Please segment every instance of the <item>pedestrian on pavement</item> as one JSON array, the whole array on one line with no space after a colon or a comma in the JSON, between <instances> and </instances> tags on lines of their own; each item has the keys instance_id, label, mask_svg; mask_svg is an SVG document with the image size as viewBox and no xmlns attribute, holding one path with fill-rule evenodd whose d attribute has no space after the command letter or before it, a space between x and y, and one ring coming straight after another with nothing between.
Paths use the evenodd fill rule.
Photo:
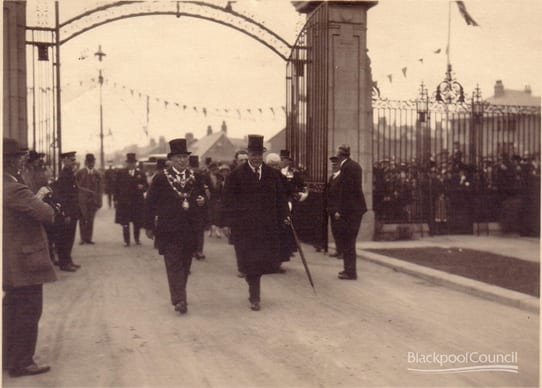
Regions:
<instances>
[{"instance_id":1,"label":"pedestrian on pavement","mask_svg":"<svg viewBox=\"0 0 542 388\"><path fill-rule=\"evenodd\" d=\"M250 308L255 311L260 310L260 283L261 277L269 267L279 261L280 253L280 231L283 225L289 221L285 189L279 172L263 163L263 154L265 150L263 143L263 136L255 135L248 135L248 162L240 165L232 171L227 180L224 190L224 218L225 230L227 234L231 233L231 238L234 245L239 262L240 271L246 275L245 279L249 287L249 294Z\"/></svg>"},{"instance_id":2,"label":"pedestrian on pavement","mask_svg":"<svg viewBox=\"0 0 542 388\"><path fill-rule=\"evenodd\" d=\"M329 158L331 162L332 173L328 181L326 189L328 205L329 207L329 200L333 203L338 202L338 198L334 194L339 192L336 189L337 178L339 174L340 167L338 159L335 155ZM329 217L332 235L334 239L335 243L335 252L329 254L330 257L334 257L338 259L343 259L343 249L341 245L341 237L343 233L342 228L342 220L336 220L333 214L329 214ZM331 206L337 206L337 203Z\"/></svg>"},{"instance_id":3,"label":"pedestrian on pavement","mask_svg":"<svg viewBox=\"0 0 542 388\"><path fill-rule=\"evenodd\" d=\"M116 173L113 167L113 161L108 161L108 167L104 173L104 190L107 197L108 207L111 208L113 204L113 197L115 185L115 179Z\"/></svg>"},{"instance_id":4,"label":"pedestrian on pavement","mask_svg":"<svg viewBox=\"0 0 542 388\"><path fill-rule=\"evenodd\" d=\"M60 154L63 167L60 172L58 178L51 186L53 193L53 198L54 202L59 203L62 209L62 215L55 218L55 246L57 251L59 266L62 271L75 272L81 265L75 264L72 257L72 251L75 238L77 222L80 216L80 209L78 199L78 190L75 177L76 165L76 151L71 151Z\"/></svg>"},{"instance_id":5,"label":"pedestrian on pavement","mask_svg":"<svg viewBox=\"0 0 542 388\"><path fill-rule=\"evenodd\" d=\"M12 377L40 374L50 370L49 366L36 364L33 358L35 353L38 334L38 324L41 316L43 304L43 283L56 281L54 268L50 260L48 242L43 224L52 224L55 212L52 207L41 201L50 189L40 189L36 195L25 184L18 182L16 175L21 166L24 153L16 140L4 138L3 145L3 265L3 369L7 369Z\"/></svg>"},{"instance_id":6,"label":"pedestrian on pavement","mask_svg":"<svg viewBox=\"0 0 542 388\"><path fill-rule=\"evenodd\" d=\"M344 270L338 273L339 279L348 280L353 280L357 279L356 259L356 239L360 227L363 214L367 211L366 204L362 188L362 171L361 166L350 158L350 146L341 144L338 148L335 156L339 165L339 170L332 185L328 188L327 195L327 211L329 215L339 227L340 231L335 238L339 240L338 244L343 255L344 266Z\"/></svg>"},{"instance_id":7,"label":"pedestrian on pavement","mask_svg":"<svg viewBox=\"0 0 542 388\"><path fill-rule=\"evenodd\" d=\"M239 165L248 161L248 154L246 150L238 150L235 154L231 169L233 170L234 169Z\"/></svg>"},{"instance_id":8,"label":"pedestrian on pavement","mask_svg":"<svg viewBox=\"0 0 542 388\"><path fill-rule=\"evenodd\" d=\"M172 165L155 176L152 181L145 201L145 210L144 225L147 237L154 239L159 252L164 258L170 293L170 300L176 311L183 315L187 312L187 282L193 256L197 248L197 219L200 215L199 209L205 205L206 199L204 186L200 175L189 169L189 153L187 149L186 139L174 139L169 142L170 148L168 158Z\"/></svg>"},{"instance_id":9,"label":"pedestrian on pavement","mask_svg":"<svg viewBox=\"0 0 542 388\"><path fill-rule=\"evenodd\" d=\"M99 171L95 170L95 157L92 153L85 155L85 167L77 171L76 176L76 181L78 189L78 197L81 216L79 220L80 238L81 238L80 245L87 244L95 244L92 240L94 220L97 210L102 207L103 191L103 180Z\"/></svg>"},{"instance_id":10,"label":"pedestrian on pavement","mask_svg":"<svg viewBox=\"0 0 542 388\"><path fill-rule=\"evenodd\" d=\"M144 172L140 169L136 167L137 161L135 153L127 153L125 162L126 167L118 171L115 179L114 204L116 209L115 222L122 226L124 246L129 247L131 243L130 234L130 223L133 223L133 234L136 245L140 245L140 229L143 223L144 201L144 195L149 186Z\"/></svg>"},{"instance_id":11,"label":"pedestrian on pavement","mask_svg":"<svg viewBox=\"0 0 542 388\"><path fill-rule=\"evenodd\" d=\"M194 219L194 225L196 230L197 246L195 251L194 256L197 260L202 260L206 258L203 252L204 248L204 240L205 228L207 227L209 220L208 197L206 194L206 200L204 205L199 207L194 208L196 213ZM199 165L199 156L195 155L189 155L189 166L192 171L197 175L199 180L201 180L204 185L204 188L208 190L205 178L205 176L201 174L201 171Z\"/></svg>"}]
</instances>

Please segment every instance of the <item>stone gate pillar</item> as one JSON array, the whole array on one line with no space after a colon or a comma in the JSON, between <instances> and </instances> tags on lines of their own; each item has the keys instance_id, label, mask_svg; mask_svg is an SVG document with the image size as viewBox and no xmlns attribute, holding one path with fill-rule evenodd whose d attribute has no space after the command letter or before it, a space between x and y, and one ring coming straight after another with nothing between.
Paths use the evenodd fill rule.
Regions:
<instances>
[{"instance_id":1,"label":"stone gate pillar","mask_svg":"<svg viewBox=\"0 0 542 388\"><path fill-rule=\"evenodd\" d=\"M339 144L348 144L351 149L351 158L361 164L363 171L363 190L369 211L364 215L358 239L365 241L373 239L375 226L372 198L373 175L372 166L372 80L370 62L367 52L367 12L377 1L360 0L356 1L305 1L293 2L298 12L309 14L320 6L326 6L328 18L327 25L327 66L328 88L327 114L328 120L328 157L332 155Z\"/></svg>"},{"instance_id":2,"label":"stone gate pillar","mask_svg":"<svg viewBox=\"0 0 542 388\"><path fill-rule=\"evenodd\" d=\"M3 136L17 139L23 145L27 146L27 114L26 63L25 29L26 25L26 1L3 1L3 8L3 125Z\"/></svg>"}]
</instances>

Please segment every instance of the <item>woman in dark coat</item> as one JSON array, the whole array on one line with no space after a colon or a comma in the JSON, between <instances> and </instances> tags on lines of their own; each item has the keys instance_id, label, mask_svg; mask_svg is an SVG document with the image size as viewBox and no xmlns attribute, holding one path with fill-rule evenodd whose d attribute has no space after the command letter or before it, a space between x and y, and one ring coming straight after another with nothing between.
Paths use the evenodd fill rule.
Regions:
<instances>
[{"instance_id":1,"label":"woman in dark coat","mask_svg":"<svg viewBox=\"0 0 542 388\"><path fill-rule=\"evenodd\" d=\"M114 200L116 211L115 218L115 222L122 225L124 242L126 247L130 246L130 235L129 224L133 222L134 234L134 240L138 246L140 243L140 229L143 223L144 201L144 194L148 187L147 179L143 171L136 167L137 160L134 153L127 153L126 168L119 170L115 180Z\"/></svg>"},{"instance_id":2,"label":"woman in dark coat","mask_svg":"<svg viewBox=\"0 0 542 388\"><path fill-rule=\"evenodd\" d=\"M249 135L248 149L249 161L237 167L230 175L226 181L223 198L224 210L224 223L231 228L231 238L236 250L240 271L246 274L245 278L249 286L249 299L251 303L251 309L256 311L260 309L260 278L268 269L280 260L280 231L283 224L288 218L288 211L284 187L280 176L280 172L264 164L262 160L263 149L263 136Z\"/></svg>"}]
</instances>

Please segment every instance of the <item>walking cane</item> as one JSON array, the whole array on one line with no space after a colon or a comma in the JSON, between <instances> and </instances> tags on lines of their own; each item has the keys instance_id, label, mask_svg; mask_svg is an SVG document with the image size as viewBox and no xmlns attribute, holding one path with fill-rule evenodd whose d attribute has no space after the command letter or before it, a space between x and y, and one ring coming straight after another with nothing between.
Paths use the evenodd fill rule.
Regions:
<instances>
[{"instance_id":1,"label":"walking cane","mask_svg":"<svg viewBox=\"0 0 542 388\"><path fill-rule=\"evenodd\" d=\"M316 296L316 292L313 280L306 260L302 249L296 232L292 222L290 220L289 224L296 243L297 248L298 250L309 281L313 290Z\"/></svg>"}]
</instances>

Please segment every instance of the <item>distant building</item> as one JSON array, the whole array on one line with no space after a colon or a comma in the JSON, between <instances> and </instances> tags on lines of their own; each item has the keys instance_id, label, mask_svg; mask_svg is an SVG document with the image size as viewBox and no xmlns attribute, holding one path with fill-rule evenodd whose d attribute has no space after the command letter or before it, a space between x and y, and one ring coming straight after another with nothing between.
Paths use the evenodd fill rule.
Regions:
<instances>
[{"instance_id":1,"label":"distant building","mask_svg":"<svg viewBox=\"0 0 542 388\"><path fill-rule=\"evenodd\" d=\"M497 80L494 87L494 96L491 97L485 100L487 103L495 105L522 106L536 106L540 107L541 103L541 96L532 96L532 91L529 85L525 86L524 90L517 90L505 89L502 80Z\"/></svg>"},{"instance_id":2,"label":"distant building","mask_svg":"<svg viewBox=\"0 0 542 388\"><path fill-rule=\"evenodd\" d=\"M214 161L229 161L233 160L235 153L237 149L227 136L225 132L220 131L210 134L194 142L188 147L190 152L194 155L199 155L200 163L209 157Z\"/></svg>"}]
</instances>

